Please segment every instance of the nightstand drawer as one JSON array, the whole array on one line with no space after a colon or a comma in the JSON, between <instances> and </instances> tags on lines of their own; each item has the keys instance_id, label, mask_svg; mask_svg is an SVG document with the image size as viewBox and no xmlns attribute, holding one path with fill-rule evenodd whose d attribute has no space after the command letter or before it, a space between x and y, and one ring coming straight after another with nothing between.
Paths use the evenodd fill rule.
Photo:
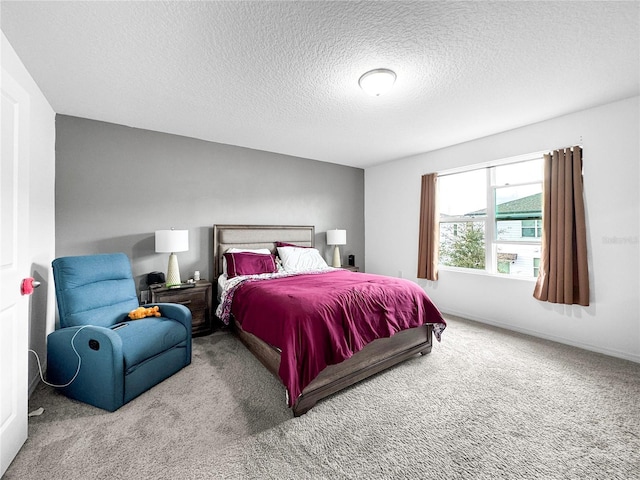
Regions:
<instances>
[{"instance_id":1,"label":"nightstand drawer","mask_svg":"<svg viewBox=\"0 0 640 480\"><path fill-rule=\"evenodd\" d=\"M169 289L165 287L161 287L151 288L151 303L172 303L181 304L187 307L191 311L192 317L192 335L195 336L209 333L213 330L212 317L212 287L211 283L204 281L198 281L196 286L184 289Z\"/></svg>"},{"instance_id":2,"label":"nightstand drawer","mask_svg":"<svg viewBox=\"0 0 640 480\"><path fill-rule=\"evenodd\" d=\"M168 292L162 295L162 302L169 303L176 303L184 305L191 309L203 309L207 307L206 290L196 291L194 286L194 292L186 294L184 290L177 292Z\"/></svg>"}]
</instances>

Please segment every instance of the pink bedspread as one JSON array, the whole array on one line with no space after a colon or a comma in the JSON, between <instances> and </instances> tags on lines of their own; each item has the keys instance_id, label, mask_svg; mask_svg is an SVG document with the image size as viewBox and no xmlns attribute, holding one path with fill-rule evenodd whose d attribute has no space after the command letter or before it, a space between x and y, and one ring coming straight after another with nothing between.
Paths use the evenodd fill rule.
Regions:
<instances>
[{"instance_id":1,"label":"pink bedspread","mask_svg":"<svg viewBox=\"0 0 640 480\"><path fill-rule=\"evenodd\" d=\"M421 287L410 281L391 277L340 270L333 270L328 272L290 276L268 279L253 279L237 284L232 296L231 312L244 330L281 350L280 376L288 392L289 406L293 405L304 388L326 367L343 361L377 338L389 337L398 331L426 324L434 324L434 334L438 340L446 325L440 313Z\"/></svg>"}]
</instances>

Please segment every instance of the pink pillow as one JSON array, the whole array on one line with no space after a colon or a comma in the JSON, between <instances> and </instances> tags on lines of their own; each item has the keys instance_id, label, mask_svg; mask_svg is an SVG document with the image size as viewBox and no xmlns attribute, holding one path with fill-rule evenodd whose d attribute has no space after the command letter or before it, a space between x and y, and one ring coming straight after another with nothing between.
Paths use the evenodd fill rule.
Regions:
<instances>
[{"instance_id":1,"label":"pink pillow","mask_svg":"<svg viewBox=\"0 0 640 480\"><path fill-rule=\"evenodd\" d=\"M273 273L277 271L277 268L274 255L270 255L246 252L239 252L235 253L224 253L227 264L227 274L228 278L232 278L236 276L245 275L250 275L266 273Z\"/></svg>"}]
</instances>

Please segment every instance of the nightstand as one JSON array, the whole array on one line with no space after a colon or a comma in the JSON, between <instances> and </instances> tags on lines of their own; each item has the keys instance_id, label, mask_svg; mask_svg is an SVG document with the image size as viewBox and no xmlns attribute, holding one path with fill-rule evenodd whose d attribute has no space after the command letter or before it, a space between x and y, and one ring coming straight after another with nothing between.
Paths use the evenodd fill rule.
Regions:
<instances>
[{"instance_id":1,"label":"nightstand","mask_svg":"<svg viewBox=\"0 0 640 480\"><path fill-rule=\"evenodd\" d=\"M359 272L359 267L355 266L342 266L340 268L354 272Z\"/></svg>"},{"instance_id":2,"label":"nightstand","mask_svg":"<svg viewBox=\"0 0 640 480\"><path fill-rule=\"evenodd\" d=\"M208 334L213 331L212 316L212 284L205 280L201 280L193 287L178 289L172 289L164 286L150 287L151 297L151 303L176 303L184 305L188 307L192 314L192 336L198 336Z\"/></svg>"}]
</instances>

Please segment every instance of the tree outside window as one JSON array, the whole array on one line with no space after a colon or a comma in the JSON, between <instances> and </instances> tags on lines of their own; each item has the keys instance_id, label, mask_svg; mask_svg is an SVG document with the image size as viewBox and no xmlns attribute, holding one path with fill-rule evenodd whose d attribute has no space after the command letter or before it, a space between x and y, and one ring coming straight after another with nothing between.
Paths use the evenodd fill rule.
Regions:
<instances>
[{"instance_id":1,"label":"tree outside window","mask_svg":"<svg viewBox=\"0 0 640 480\"><path fill-rule=\"evenodd\" d=\"M442 265L465 268L478 269L485 269L485 251L484 224L479 222L462 222L460 223L451 223L445 226L441 225L440 262Z\"/></svg>"}]
</instances>

